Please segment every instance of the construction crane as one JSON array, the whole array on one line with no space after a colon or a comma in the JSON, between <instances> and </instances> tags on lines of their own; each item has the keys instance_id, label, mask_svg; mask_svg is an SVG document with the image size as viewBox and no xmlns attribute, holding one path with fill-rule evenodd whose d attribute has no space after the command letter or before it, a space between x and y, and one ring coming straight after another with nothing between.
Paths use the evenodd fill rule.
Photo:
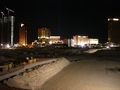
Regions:
<instances>
[{"instance_id":1,"label":"construction crane","mask_svg":"<svg viewBox=\"0 0 120 90\"><path fill-rule=\"evenodd\" d=\"M14 11L6 7L5 7L8 12L8 17L9 15L9 11L14 13Z\"/></svg>"},{"instance_id":2,"label":"construction crane","mask_svg":"<svg viewBox=\"0 0 120 90\"><path fill-rule=\"evenodd\" d=\"M0 11L2 15L2 17L5 15L2 11Z\"/></svg>"}]
</instances>

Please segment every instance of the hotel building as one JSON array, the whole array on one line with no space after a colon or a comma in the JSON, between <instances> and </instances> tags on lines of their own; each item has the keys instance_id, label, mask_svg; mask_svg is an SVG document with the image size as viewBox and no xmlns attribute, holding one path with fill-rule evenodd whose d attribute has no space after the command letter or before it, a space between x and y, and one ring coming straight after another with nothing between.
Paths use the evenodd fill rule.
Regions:
<instances>
[{"instance_id":1,"label":"hotel building","mask_svg":"<svg viewBox=\"0 0 120 90\"><path fill-rule=\"evenodd\" d=\"M118 18L108 18L108 42L120 43L120 19Z\"/></svg>"},{"instance_id":2,"label":"hotel building","mask_svg":"<svg viewBox=\"0 0 120 90\"><path fill-rule=\"evenodd\" d=\"M19 44L26 46L27 44L27 27L26 23L21 23L21 25L19 29Z\"/></svg>"},{"instance_id":3,"label":"hotel building","mask_svg":"<svg viewBox=\"0 0 120 90\"><path fill-rule=\"evenodd\" d=\"M38 41L42 43L42 44L49 43L49 38L50 40L51 33L50 29L44 28L39 28L38 31Z\"/></svg>"},{"instance_id":4,"label":"hotel building","mask_svg":"<svg viewBox=\"0 0 120 90\"><path fill-rule=\"evenodd\" d=\"M75 46L84 47L86 45L97 45L99 42L99 40L95 38L88 38L88 36L84 36L77 35L73 36L73 39L68 39L68 47L77 47Z\"/></svg>"}]
</instances>

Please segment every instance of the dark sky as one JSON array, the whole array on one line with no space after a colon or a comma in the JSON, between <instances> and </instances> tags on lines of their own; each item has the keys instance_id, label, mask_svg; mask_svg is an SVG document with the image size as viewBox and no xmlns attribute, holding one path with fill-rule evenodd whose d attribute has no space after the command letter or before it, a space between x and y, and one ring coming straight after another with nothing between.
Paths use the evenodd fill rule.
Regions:
<instances>
[{"instance_id":1,"label":"dark sky","mask_svg":"<svg viewBox=\"0 0 120 90\"><path fill-rule=\"evenodd\" d=\"M119 17L120 15L120 0L0 0L0 10L2 10L7 16L7 12L5 8L3 7L7 7L15 11L15 13L10 13L10 14L15 16L16 20L15 21L15 42L18 42L18 32L19 26L21 22L25 21L27 22L28 32L28 42L32 42L33 40L37 39L38 28L45 27L50 29L53 36L54 35L60 35L62 39L65 38L70 38L74 37L72 36L77 34L80 35L87 35L91 38L97 38L101 41L99 42L106 42L107 40L107 18L112 17Z\"/></svg>"}]
</instances>

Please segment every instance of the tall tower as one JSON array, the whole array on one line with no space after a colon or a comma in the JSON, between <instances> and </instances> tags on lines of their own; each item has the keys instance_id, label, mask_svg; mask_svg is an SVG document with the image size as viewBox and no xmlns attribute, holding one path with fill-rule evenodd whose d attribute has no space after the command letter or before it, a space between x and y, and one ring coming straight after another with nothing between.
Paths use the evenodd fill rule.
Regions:
<instances>
[{"instance_id":1,"label":"tall tower","mask_svg":"<svg viewBox=\"0 0 120 90\"><path fill-rule=\"evenodd\" d=\"M41 41L42 44L44 44L48 42L50 38L51 34L50 29L44 28L39 28L38 31L38 40Z\"/></svg>"},{"instance_id":2,"label":"tall tower","mask_svg":"<svg viewBox=\"0 0 120 90\"><path fill-rule=\"evenodd\" d=\"M19 44L26 46L27 44L27 28L26 21L25 23L21 23L21 25L19 29Z\"/></svg>"},{"instance_id":3,"label":"tall tower","mask_svg":"<svg viewBox=\"0 0 120 90\"><path fill-rule=\"evenodd\" d=\"M1 25L2 25L2 29L1 29L2 33L1 33L2 34L1 36L3 36L1 37L2 39L1 42L3 45L9 44L10 45L13 46L13 39L14 37L13 36L14 36L14 21L15 21L15 17L14 16L9 16L9 18L8 17L3 17L3 19L1 19ZM8 24L9 23L9 24ZM9 25L9 26L8 26Z\"/></svg>"},{"instance_id":4,"label":"tall tower","mask_svg":"<svg viewBox=\"0 0 120 90\"><path fill-rule=\"evenodd\" d=\"M108 18L108 42L120 43L120 19L118 18Z\"/></svg>"}]
</instances>

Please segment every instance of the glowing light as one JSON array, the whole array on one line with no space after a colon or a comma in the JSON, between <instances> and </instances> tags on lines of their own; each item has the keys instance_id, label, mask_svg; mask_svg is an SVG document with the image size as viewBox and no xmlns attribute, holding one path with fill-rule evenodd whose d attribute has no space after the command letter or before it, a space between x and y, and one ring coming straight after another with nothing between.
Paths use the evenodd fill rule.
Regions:
<instances>
[{"instance_id":1,"label":"glowing light","mask_svg":"<svg viewBox=\"0 0 120 90\"><path fill-rule=\"evenodd\" d=\"M49 44L52 44L52 41L50 41Z\"/></svg>"},{"instance_id":2,"label":"glowing light","mask_svg":"<svg viewBox=\"0 0 120 90\"><path fill-rule=\"evenodd\" d=\"M44 44L45 44L45 41L41 42Z\"/></svg>"},{"instance_id":3,"label":"glowing light","mask_svg":"<svg viewBox=\"0 0 120 90\"><path fill-rule=\"evenodd\" d=\"M13 45L16 47L19 45L17 44Z\"/></svg>"},{"instance_id":4,"label":"glowing light","mask_svg":"<svg viewBox=\"0 0 120 90\"><path fill-rule=\"evenodd\" d=\"M83 48L85 44L83 43L80 44Z\"/></svg>"},{"instance_id":5,"label":"glowing light","mask_svg":"<svg viewBox=\"0 0 120 90\"><path fill-rule=\"evenodd\" d=\"M5 46L8 48L10 48L10 45L8 44Z\"/></svg>"},{"instance_id":6,"label":"glowing light","mask_svg":"<svg viewBox=\"0 0 120 90\"><path fill-rule=\"evenodd\" d=\"M25 44L21 44L24 46L25 46Z\"/></svg>"},{"instance_id":7,"label":"glowing light","mask_svg":"<svg viewBox=\"0 0 120 90\"><path fill-rule=\"evenodd\" d=\"M29 57L26 57L27 60L29 60Z\"/></svg>"},{"instance_id":8,"label":"glowing light","mask_svg":"<svg viewBox=\"0 0 120 90\"><path fill-rule=\"evenodd\" d=\"M88 36L83 36L83 38L86 38Z\"/></svg>"},{"instance_id":9,"label":"glowing light","mask_svg":"<svg viewBox=\"0 0 120 90\"><path fill-rule=\"evenodd\" d=\"M23 25L25 24L21 23L21 27L25 26Z\"/></svg>"},{"instance_id":10,"label":"glowing light","mask_svg":"<svg viewBox=\"0 0 120 90\"><path fill-rule=\"evenodd\" d=\"M111 47L115 46L113 45L113 44L109 46Z\"/></svg>"},{"instance_id":11,"label":"glowing light","mask_svg":"<svg viewBox=\"0 0 120 90\"><path fill-rule=\"evenodd\" d=\"M113 18L113 21L118 21L120 19L116 18Z\"/></svg>"},{"instance_id":12,"label":"glowing light","mask_svg":"<svg viewBox=\"0 0 120 90\"><path fill-rule=\"evenodd\" d=\"M48 40L48 37L44 37L47 38Z\"/></svg>"}]
</instances>

